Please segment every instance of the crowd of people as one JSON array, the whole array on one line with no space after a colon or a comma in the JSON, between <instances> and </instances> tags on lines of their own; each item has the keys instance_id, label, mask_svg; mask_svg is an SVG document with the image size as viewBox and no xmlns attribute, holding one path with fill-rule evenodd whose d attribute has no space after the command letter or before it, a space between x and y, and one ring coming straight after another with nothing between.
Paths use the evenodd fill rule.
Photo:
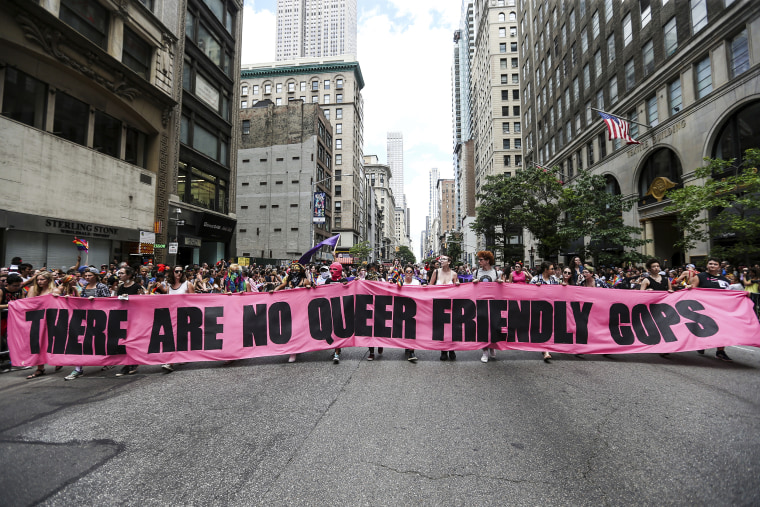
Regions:
<instances>
[{"instance_id":1,"label":"crowd of people","mask_svg":"<svg viewBox=\"0 0 760 507\"><path fill-rule=\"evenodd\" d=\"M649 259L643 267L596 267L575 256L568 265L546 261L531 267L518 262L504 267L496 266L492 251L479 251L476 266L452 266L451 259L443 255L426 264L404 264L398 259L391 264L373 263L347 267L338 262L301 264L294 262L287 266L242 266L232 261L219 260L215 265L202 264L172 266L148 263L137 266L115 261L101 267L81 265L81 257L68 269L38 269L16 257L9 268L0 268L0 309L7 310L9 302L23 298L50 295L61 297L112 297L127 298L131 295L162 294L267 292L310 287L333 283L348 283L354 280L382 281L399 285L455 285L466 283L542 284L630 290L678 291L694 287L741 290L751 293L756 304L760 307L760 265L734 267L726 261L710 257L702 270L691 264L666 271L657 259ZM138 365L124 365L116 376L131 375L137 372ZM484 364L495 357L495 349L485 346L481 360ZM84 375L84 367L78 366L64 378L71 381ZM3 311L1 350L8 350L5 343L7 320ZM441 351L440 360L456 360L456 351ZM37 378L45 374L45 365L40 365L27 379ZM722 346L716 350L716 357L725 361L731 361ZM407 361L417 362L415 350L405 349ZM341 350L337 347L332 354L332 362L339 363ZM174 371L174 364L163 364L162 369L167 373ZM375 348L369 348L368 361L376 359ZM544 351L541 355L546 362L551 358L550 352ZM288 362L296 362L294 354L289 356ZM383 353L383 347L377 349L378 356Z\"/></svg>"}]
</instances>

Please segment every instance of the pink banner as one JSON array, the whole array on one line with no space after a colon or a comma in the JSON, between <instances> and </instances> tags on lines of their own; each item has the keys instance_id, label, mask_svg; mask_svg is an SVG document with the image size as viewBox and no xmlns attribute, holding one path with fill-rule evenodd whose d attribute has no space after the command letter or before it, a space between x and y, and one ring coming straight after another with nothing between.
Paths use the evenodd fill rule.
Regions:
<instances>
[{"instance_id":1,"label":"pink banner","mask_svg":"<svg viewBox=\"0 0 760 507\"><path fill-rule=\"evenodd\" d=\"M570 287L486 283L431 287L405 286L376 282L354 281L349 284L267 293L130 296L129 300L43 297L10 302L9 343L13 365L93 365L138 364L226 360L288 354L335 348L376 346L434 350L476 350L484 347L579 354L666 353L733 345L760 346L760 326L746 292L698 289L674 293Z\"/></svg>"}]
</instances>

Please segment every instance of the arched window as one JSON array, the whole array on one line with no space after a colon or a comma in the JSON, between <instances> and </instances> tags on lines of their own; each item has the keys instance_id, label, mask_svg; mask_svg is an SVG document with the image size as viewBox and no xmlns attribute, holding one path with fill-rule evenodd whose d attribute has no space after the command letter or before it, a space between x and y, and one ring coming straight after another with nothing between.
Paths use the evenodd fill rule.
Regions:
<instances>
[{"instance_id":1,"label":"arched window","mask_svg":"<svg viewBox=\"0 0 760 507\"><path fill-rule=\"evenodd\" d=\"M606 184L605 189L606 192L612 195L621 195L621 189L619 184L617 180L614 176L608 174L604 176Z\"/></svg>"},{"instance_id":2,"label":"arched window","mask_svg":"<svg viewBox=\"0 0 760 507\"><path fill-rule=\"evenodd\" d=\"M677 187L681 185L682 167L680 160L674 152L667 148L660 148L652 153L646 160L639 176L638 188L639 192L639 205L651 204L662 200L665 191L675 186Z\"/></svg>"},{"instance_id":3,"label":"arched window","mask_svg":"<svg viewBox=\"0 0 760 507\"><path fill-rule=\"evenodd\" d=\"M499 22L503 22L506 21L506 17L504 13L499 13L498 16L498 20Z\"/></svg>"},{"instance_id":4,"label":"arched window","mask_svg":"<svg viewBox=\"0 0 760 507\"><path fill-rule=\"evenodd\" d=\"M509 15L509 21L516 21L516 13L514 12L510 12Z\"/></svg>"},{"instance_id":5,"label":"arched window","mask_svg":"<svg viewBox=\"0 0 760 507\"><path fill-rule=\"evenodd\" d=\"M739 166L743 160L745 151L750 148L760 148L760 101L756 101L739 110L727 119L718 136L712 150L712 157L727 160L736 159L735 165Z\"/></svg>"}]
</instances>

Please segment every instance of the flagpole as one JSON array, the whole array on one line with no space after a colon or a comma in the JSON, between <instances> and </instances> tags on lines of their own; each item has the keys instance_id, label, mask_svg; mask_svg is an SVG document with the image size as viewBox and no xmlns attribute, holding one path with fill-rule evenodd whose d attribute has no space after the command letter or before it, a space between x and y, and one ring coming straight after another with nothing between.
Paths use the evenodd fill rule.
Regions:
<instances>
[{"instance_id":1,"label":"flagpole","mask_svg":"<svg viewBox=\"0 0 760 507\"><path fill-rule=\"evenodd\" d=\"M626 121L630 123L635 123L642 126L646 127L650 129L655 128L650 125L641 123L639 122L624 118L618 115L599 109L592 107L590 107L591 110L603 113L620 119Z\"/></svg>"}]
</instances>

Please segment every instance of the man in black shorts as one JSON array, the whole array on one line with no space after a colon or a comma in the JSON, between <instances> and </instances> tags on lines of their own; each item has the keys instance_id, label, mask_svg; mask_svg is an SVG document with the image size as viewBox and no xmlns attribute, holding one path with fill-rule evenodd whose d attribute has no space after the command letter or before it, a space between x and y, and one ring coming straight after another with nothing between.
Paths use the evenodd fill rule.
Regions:
<instances>
[{"instance_id":1,"label":"man in black shorts","mask_svg":"<svg viewBox=\"0 0 760 507\"><path fill-rule=\"evenodd\" d=\"M721 274L721 261L715 257L710 257L707 262L707 270L703 273L699 273L695 276L691 278L690 283L692 287L697 287L715 289L728 289L730 284L727 278ZM716 353L716 357L724 361L732 361L725 352L725 347L718 347ZM704 354L705 349L696 351L700 354Z\"/></svg>"}]
</instances>

